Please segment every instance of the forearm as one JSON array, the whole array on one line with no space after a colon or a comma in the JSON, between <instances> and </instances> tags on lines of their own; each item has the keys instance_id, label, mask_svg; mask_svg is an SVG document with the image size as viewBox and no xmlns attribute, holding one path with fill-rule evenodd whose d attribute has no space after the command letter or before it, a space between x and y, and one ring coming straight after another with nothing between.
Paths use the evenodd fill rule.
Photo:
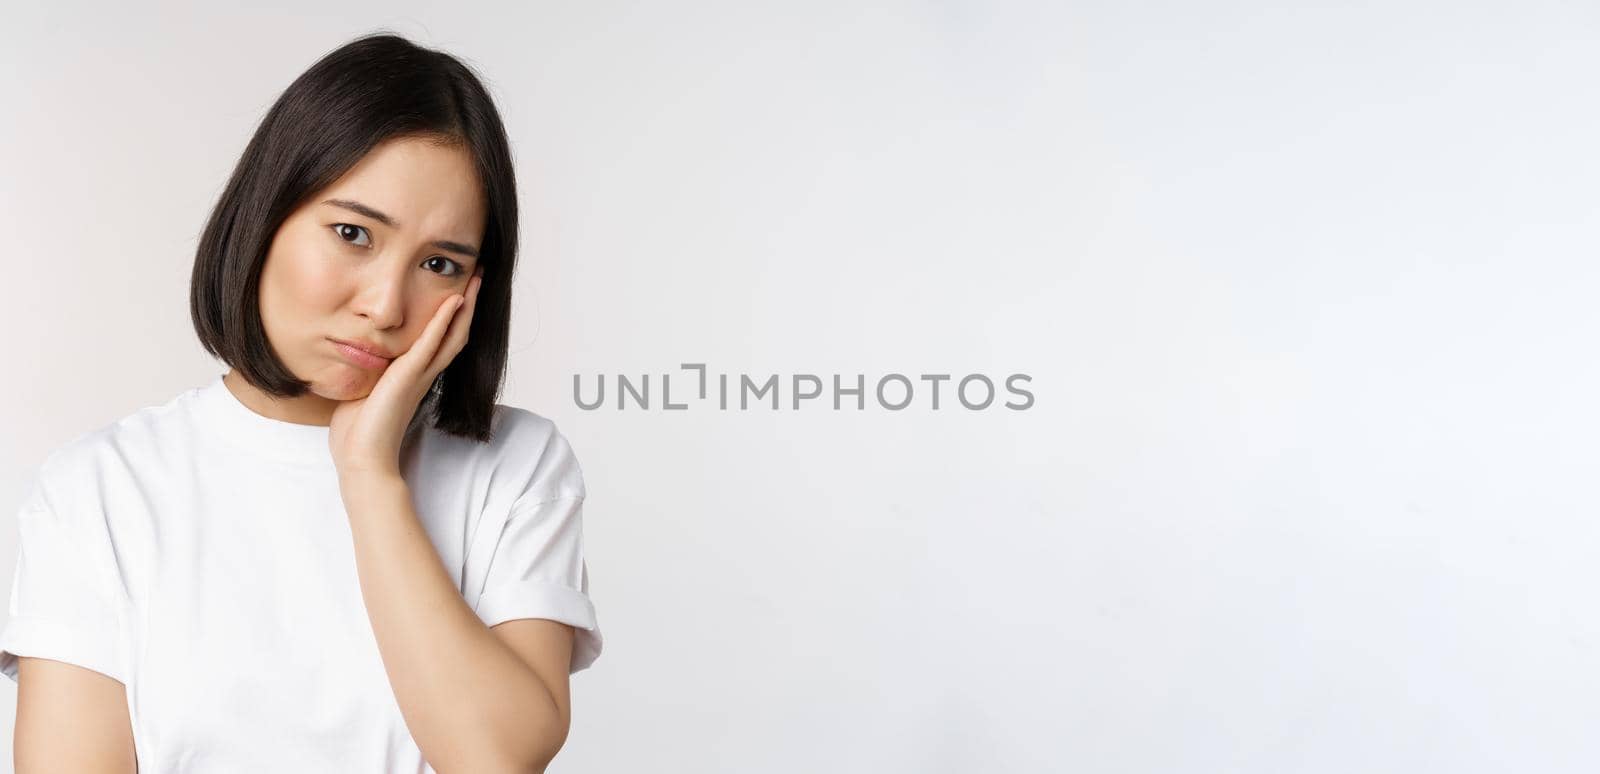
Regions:
<instances>
[{"instance_id":1,"label":"forearm","mask_svg":"<svg viewBox=\"0 0 1600 774\"><path fill-rule=\"evenodd\" d=\"M562 743L558 705L536 673L489 629L467 603L449 575L416 514L406 482L397 476L364 475L340 481L350 523L361 591L389 680L410 732L427 761L439 772L540 772Z\"/></svg>"}]
</instances>

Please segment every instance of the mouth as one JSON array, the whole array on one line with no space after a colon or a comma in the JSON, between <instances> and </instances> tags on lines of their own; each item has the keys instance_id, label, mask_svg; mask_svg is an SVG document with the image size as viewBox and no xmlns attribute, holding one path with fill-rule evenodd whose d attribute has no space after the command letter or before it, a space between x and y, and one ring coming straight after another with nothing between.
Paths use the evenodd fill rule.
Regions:
<instances>
[{"instance_id":1,"label":"mouth","mask_svg":"<svg viewBox=\"0 0 1600 774\"><path fill-rule=\"evenodd\" d=\"M348 361L363 368L375 370L386 367L394 358L369 350L363 345L336 339L328 339L334 344L334 348Z\"/></svg>"}]
</instances>

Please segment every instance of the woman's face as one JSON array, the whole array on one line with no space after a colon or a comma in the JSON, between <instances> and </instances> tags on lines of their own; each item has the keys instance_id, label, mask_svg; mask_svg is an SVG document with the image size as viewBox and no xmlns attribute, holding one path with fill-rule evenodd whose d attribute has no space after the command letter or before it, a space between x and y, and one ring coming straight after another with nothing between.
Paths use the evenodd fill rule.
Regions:
<instances>
[{"instance_id":1,"label":"woman's face","mask_svg":"<svg viewBox=\"0 0 1600 774\"><path fill-rule=\"evenodd\" d=\"M486 201L468 151L462 146L437 145L427 138L395 138L377 146L343 177L315 195L285 220L272 241L260 278L260 316L273 351L298 378L310 382L313 394L337 402L366 397L388 364L353 357L334 340L369 345L396 357L413 344L442 302L452 294L464 293L475 269L486 222Z\"/></svg>"}]
</instances>

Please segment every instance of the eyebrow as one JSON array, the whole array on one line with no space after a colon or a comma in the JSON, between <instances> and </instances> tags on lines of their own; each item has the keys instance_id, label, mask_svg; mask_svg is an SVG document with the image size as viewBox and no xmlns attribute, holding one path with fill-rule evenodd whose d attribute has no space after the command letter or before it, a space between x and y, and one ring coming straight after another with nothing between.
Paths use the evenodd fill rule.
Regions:
<instances>
[{"instance_id":1,"label":"eyebrow","mask_svg":"<svg viewBox=\"0 0 1600 774\"><path fill-rule=\"evenodd\" d=\"M326 199L323 203L349 210L370 218L392 228L398 227L397 222L391 217L375 209L357 201L342 199ZM476 260L480 257L478 249L462 243L448 240L437 240L432 242L431 246L469 256Z\"/></svg>"}]
</instances>

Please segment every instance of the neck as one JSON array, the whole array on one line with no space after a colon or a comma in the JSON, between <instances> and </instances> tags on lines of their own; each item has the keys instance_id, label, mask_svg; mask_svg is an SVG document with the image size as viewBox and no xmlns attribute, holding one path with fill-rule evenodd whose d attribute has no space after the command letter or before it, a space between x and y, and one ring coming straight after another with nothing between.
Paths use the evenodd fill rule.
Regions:
<instances>
[{"instance_id":1,"label":"neck","mask_svg":"<svg viewBox=\"0 0 1600 774\"><path fill-rule=\"evenodd\" d=\"M256 413L272 419L296 424L326 426L330 424L333 411L339 402L311 392L295 398L281 398L267 394L245 380L236 369L231 369L223 377L224 386L245 406Z\"/></svg>"}]
</instances>

